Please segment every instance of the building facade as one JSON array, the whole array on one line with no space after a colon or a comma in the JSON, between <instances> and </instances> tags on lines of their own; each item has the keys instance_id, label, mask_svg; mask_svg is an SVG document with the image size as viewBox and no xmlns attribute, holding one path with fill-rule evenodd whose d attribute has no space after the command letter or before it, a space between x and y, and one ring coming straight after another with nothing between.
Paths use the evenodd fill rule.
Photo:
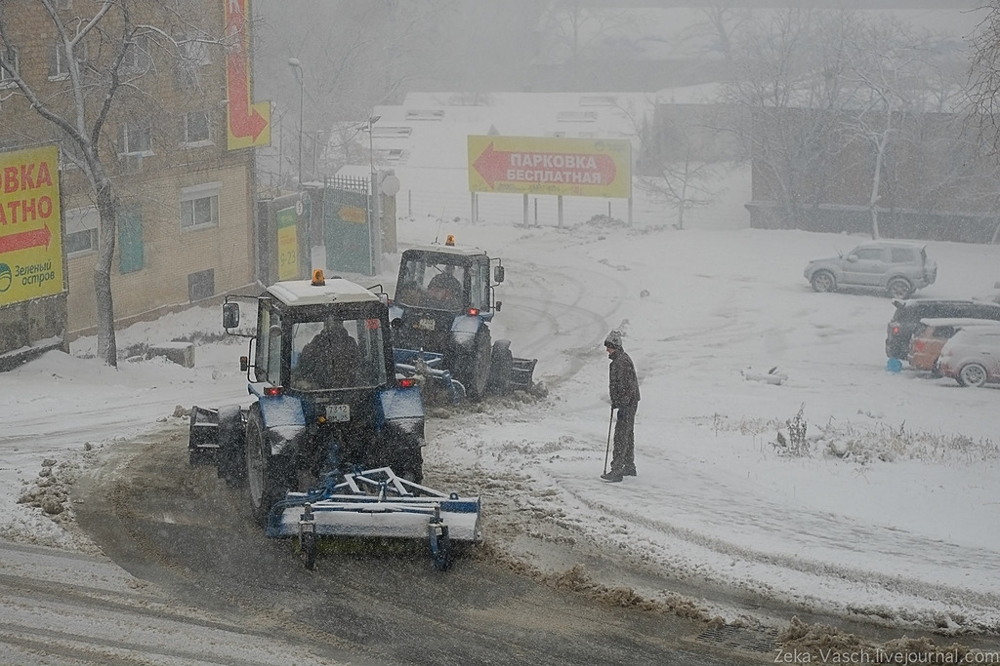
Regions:
<instances>
[{"instance_id":1,"label":"building facade","mask_svg":"<svg viewBox=\"0 0 1000 666\"><path fill-rule=\"evenodd\" d=\"M101 4L74 0L57 0L58 21L36 0L12 0L0 8L7 43L0 42L8 61L16 64L18 74L47 109L97 139L97 150L119 205L111 279L116 324L125 324L247 285L254 280L254 147L230 150L227 141L227 12L224 0L190 0L156 3L127 1L130 15L109 11L73 51L77 72L67 54L65 35L92 20ZM54 143L59 145L66 282L64 340L94 332L98 320L94 276L104 243L93 183L81 165L80 148L52 118L43 118L9 72L0 75L0 151ZM4 335L0 355L32 341ZM110 105L103 104L111 83L116 89ZM36 331L36 338L52 331Z\"/></svg>"}]
</instances>

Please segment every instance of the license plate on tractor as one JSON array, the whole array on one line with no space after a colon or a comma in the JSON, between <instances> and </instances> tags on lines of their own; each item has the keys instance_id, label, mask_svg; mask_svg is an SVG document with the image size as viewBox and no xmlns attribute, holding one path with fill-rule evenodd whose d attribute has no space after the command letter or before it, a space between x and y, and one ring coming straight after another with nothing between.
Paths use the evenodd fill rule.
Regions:
<instances>
[{"instance_id":1,"label":"license plate on tractor","mask_svg":"<svg viewBox=\"0 0 1000 666\"><path fill-rule=\"evenodd\" d=\"M326 406L326 419L330 422L348 422L350 419L350 406L347 404L331 404Z\"/></svg>"},{"instance_id":2,"label":"license plate on tractor","mask_svg":"<svg viewBox=\"0 0 1000 666\"><path fill-rule=\"evenodd\" d=\"M420 319L418 323L418 329L426 331L434 331L436 323L434 319Z\"/></svg>"}]
</instances>

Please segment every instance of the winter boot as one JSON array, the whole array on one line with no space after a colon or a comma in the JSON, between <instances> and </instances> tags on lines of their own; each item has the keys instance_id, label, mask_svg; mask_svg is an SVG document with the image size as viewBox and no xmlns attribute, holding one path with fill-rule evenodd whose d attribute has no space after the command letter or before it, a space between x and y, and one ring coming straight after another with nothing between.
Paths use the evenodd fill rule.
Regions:
<instances>
[{"instance_id":1,"label":"winter boot","mask_svg":"<svg viewBox=\"0 0 1000 666\"><path fill-rule=\"evenodd\" d=\"M601 475L601 479L610 482L621 482L623 479L623 474L619 471L613 470Z\"/></svg>"}]
</instances>

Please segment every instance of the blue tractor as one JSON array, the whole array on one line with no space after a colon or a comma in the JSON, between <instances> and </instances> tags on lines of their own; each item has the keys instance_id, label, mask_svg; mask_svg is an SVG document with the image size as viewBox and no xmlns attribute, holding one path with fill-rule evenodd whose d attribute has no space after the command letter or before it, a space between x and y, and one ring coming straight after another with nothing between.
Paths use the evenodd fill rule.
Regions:
<instances>
[{"instance_id":1,"label":"blue tractor","mask_svg":"<svg viewBox=\"0 0 1000 666\"><path fill-rule=\"evenodd\" d=\"M448 236L445 244L414 247L402 252L394 297L390 306L390 318L397 362L428 353L441 356L441 369L450 373L450 378L460 384L465 395L472 401L478 401L491 392L502 395L517 389L529 390L533 384L532 376L537 359L515 358L510 349L510 340L491 340L490 323L503 304L495 300L494 287L504 282L505 270L499 259L492 259L481 249L454 245L454 236Z\"/></svg>"},{"instance_id":2,"label":"blue tractor","mask_svg":"<svg viewBox=\"0 0 1000 666\"><path fill-rule=\"evenodd\" d=\"M464 530L453 537L478 539L479 498L458 501L457 495L434 491L420 485L423 476L424 412L420 386L395 372L386 293L378 294L344 279L327 279L317 270L311 280L277 282L247 304L256 309L256 328L253 333L240 330L240 297L228 297L222 307L225 332L250 337L248 356L241 358L241 370L247 372L250 407L192 408L188 445L191 464L214 460L219 475L233 486L245 487L251 513L271 537L299 536L307 566L314 562L316 535L431 536L432 552L439 567L450 562L448 528L443 516L460 516ZM398 517L406 514L411 522L400 532Z\"/></svg>"}]
</instances>

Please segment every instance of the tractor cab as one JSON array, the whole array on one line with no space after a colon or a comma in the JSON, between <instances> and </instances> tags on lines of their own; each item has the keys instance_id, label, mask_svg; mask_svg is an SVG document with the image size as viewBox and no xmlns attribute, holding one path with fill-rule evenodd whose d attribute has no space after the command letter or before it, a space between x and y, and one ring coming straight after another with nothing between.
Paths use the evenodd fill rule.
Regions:
<instances>
[{"instance_id":1,"label":"tractor cab","mask_svg":"<svg viewBox=\"0 0 1000 666\"><path fill-rule=\"evenodd\" d=\"M261 383L287 390L305 392L379 389L394 384L391 343L389 339L387 308L379 297L354 283L338 278L327 280L318 270L312 281L285 281L273 285L258 299L256 335L251 353L254 362L246 368L250 383ZM228 314L227 329L238 326L239 310L236 302L224 304Z\"/></svg>"},{"instance_id":2,"label":"tractor cab","mask_svg":"<svg viewBox=\"0 0 1000 666\"><path fill-rule=\"evenodd\" d=\"M500 307L493 300L493 286L502 282L504 269L498 260L492 260L484 251L474 248L455 246L453 236L449 236L445 245L435 245L412 248L403 252L397 279L394 303L399 308L417 308L456 313L474 309L477 314L486 314ZM491 265L494 270L491 283Z\"/></svg>"}]
</instances>

